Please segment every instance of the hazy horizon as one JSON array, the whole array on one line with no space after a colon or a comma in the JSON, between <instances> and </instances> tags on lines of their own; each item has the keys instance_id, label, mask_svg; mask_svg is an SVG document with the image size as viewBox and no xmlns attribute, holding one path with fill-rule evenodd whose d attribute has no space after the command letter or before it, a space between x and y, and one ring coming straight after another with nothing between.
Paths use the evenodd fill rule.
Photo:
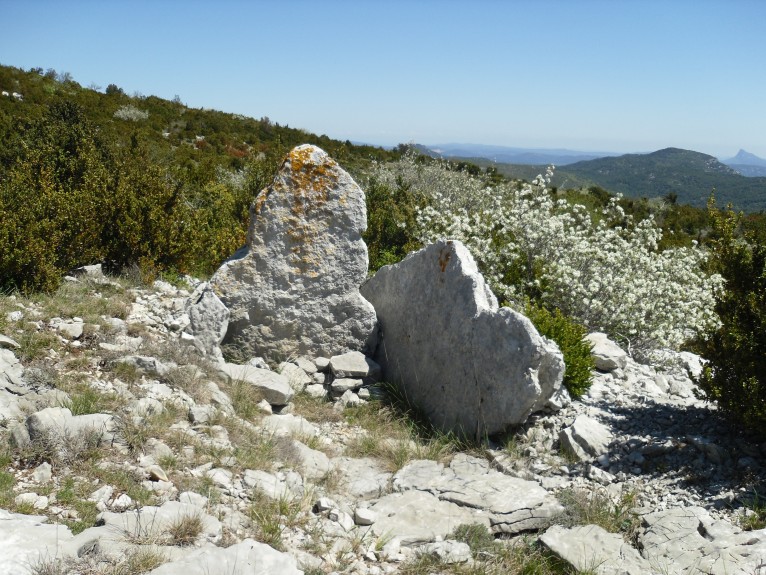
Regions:
<instances>
[{"instance_id":1,"label":"hazy horizon","mask_svg":"<svg viewBox=\"0 0 766 575\"><path fill-rule=\"evenodd\" d=\"M281 1L161 2L0 0L0 12L6 25L0 40L0 63L23 68L42 67L70 73L82 86L116 84L126 91L172 99L177 94L187 106L212 108L273 121L339 139L389 145L412 141L425 144L466 143L512 147L641 154L669 147L689 149L727 160L741 149L766 158L766 75L759 73L766 59L766 47L760 28L766 17L766 3L754 1L611 2L606 0L562 1L437 0L375 2L285 0Z\"/></svg>"}]
</instances>

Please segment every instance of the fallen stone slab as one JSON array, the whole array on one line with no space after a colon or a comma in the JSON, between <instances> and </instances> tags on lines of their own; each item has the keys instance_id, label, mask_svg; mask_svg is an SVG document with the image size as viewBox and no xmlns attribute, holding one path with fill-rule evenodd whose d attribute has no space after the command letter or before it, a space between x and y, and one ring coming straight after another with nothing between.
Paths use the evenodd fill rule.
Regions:
<instances>
[{"instance_id":1,"label":"fallen stone slab","mask_svg":"<svg viewBox=\"0 0 766 575\"><path fill-rule=\"evenodd\" d=\"M217 365L219 373L233 380L243 381L250 384L256 388L271 405L286 405L292 399L294 392L289 383L288 379L280 374L264 369L258 368L248 365L240 365L224 362Z\"/></svg>"},{"instance_id":2,"label":"fallen stone slab","mask_svg":"<svg viewBox=\"0 0 766 575\"><path fill-rule=\"evenodd\" d=\"M650 513L642 516L643 528L638 540L642 549L641 554L656 571L671 575L694 572L716 575L753 575L766 561L766 530L743 531L726 521L716 520L702 507L684 507Z\"/></svg>"},{"instance_id":3,"label":"fallen stone slab","mask_svg":"<svg viewBox=\"0 0 766 575\"><path fill-rule=\"evenodd\" d=\"M279 436L312 437L316 435L317 431L316 427L303 417L290 414L282 415L268 415L262 418L259 425L261 429L268 433L272 433Z\"/></svg>"},{"instance_id":4,"label":"fallen stone slab","mask_svg":"<svg viewBox=\"0 0 766 575\"><path fill-rule=\"evenodd\" d=\"M112 539L158 541L166 541L169 537L171 527L184 519L198 517L201 521L201 530L195 542L201 544L205 542L215 543L221 540L222 534L222 525L220 521L200 508L192 504L175 501L168 501L160 506L145 506L140 509L117 513L106 511L98 514L98 522L103 525L103 535Z\"/></svg>"},{"instance_id":5,"label":"fallen stone slab","mask_svg":"<svg viewBox=\"0 0 766 575\"><path fill-rule=\"evenodd\" d=\"M608 452L613 436L610 430L604 425L594 419L584 415L579 415L570 427L564 429L560 432L559 437L563 447L581 460L585 460L597 457Z\"/></svg>"},{"instance_id":6,"label":"fallen stone slab","mask_svg":"<svg viewBox=\"0 0 766 575\"><path fill-rule=\"evenodd\" d=\"M303 392L307 385L310 385L314 383L313 378L309 375L299 366L293 363L288 362L284 362L279 365L279 370L280 374L286 377L292 389L297 393Z\"/></svg>"},{"instance_id":7,"label":"fallen stone slab","mask_svg":"<svg viewBox=\"0 0 766 575\"><path fill-rule=\"evenodd\" d=\"M393 489L404 492L419 491L429 492L442 500L454 503L465 509L476 509L489 519L489 524L493 533L516 534L525 531L539 529L549 524L551 519L562 512L563 508L556 499L536 482L509 476L489 468L488 462L464 454L460 454L454 458L449 467L445 468L439 463L427 460L416 460L409 463L393 476Z\"/></svg>"},{"instance_id":8,"label":"fallen stone slab","mask_svg":"<svg viewBox=\"0 0 766 575\"><path fill-rule=\"evenodd\" d=\"M554 525L548 529L539 539L549 550L580 572L587 572L596 575L645 575L653 572L650 563L642 557L637 550L629 545L620 534L610 533L595 525L578 526L570 528Z\"/></svg>"},{"instance_id":9,"label":"fallen stone slab","mask_svg":"<svg viewBox=\"0 0 766 575\"><path fill-rule=\"evenodd\" d=\"M114 416L107 414L89 414L74 416L68 408L60 407L49 407L32 414L26 419L25 427L29 441L33 442L46 442L51 446L63 451L74 446L73 442L80 441L95 445L110 443L115 439L115 427Z\"/></svg>"},{"instance_id":10,"label":"fallen stone slab","mask_svg":"<svg viewBox=\"0 0 766 575\"><path fill-rule=\"evenodd\" d=\"M336 379L348 378L355 379L366 379L365 383L372 383L378 381L381 375L381 367L375 362L361 352L353 351L330 358L329 367L331 372Z\"/></svg>"},{"instance_id":11,"label":"fallen stone slab","mask_svg":"<svg viewBox=\"0 0 766 575\"><path fill-rule=\"evenodd\" d=\"M372 352L376 344L377 328L374 308L359 294L359 286L366 279L368 264L367 249L361 235L367 225L364 193L349 175L321 149L310 145L302 145L293 149L287 156L272 184L258 195L251 208L247 245L222 265L210 280L211 287L231 313L224 344L235 346L251 356L264 356L272 359L303 355L328 357L353 350Z\"/></svg>"},{"instance_id":12,"label":"fallen stone slab","mask_svg":"<svg viewBox=\"0 0 766 575\"><path fill-rule=\"evenodd\" d=\"M524 422L531 413L542 408L561 386L564 369L563 357L556 344L542 337L526 317L508 308L500 308L466 247L458 241L441 240L407 256L401 263L383 267L361 287L362 293L375 307L381 327L381 340L374 358L381 365L385 380L399 385L411 403L422 410L431 422L442 431L478 438L503 431L509 427Z\"/></svg>"},{"instance_id":13,"label":"fallen stone slab","mask_svg":"<svg viewBox=\"0 0 766 575\"><path fill-rule=\"evenodd\" d=\"M441 500L431 493L413 490L402 493L388 494L369 506L377 515L377 520L370 528L377 537L396 537L404 546L414 546L435 541L439 538L443 539L459 525L477 523L488 527L489 520L486 514L479 510L462 507L454 503Z\"/></svg>"},{"instance_id":14,"label":"fallen stone slab","mask_svg":"<svg viewBox=\"0 0 766 575\"><path fill-rule=\"evenodd\" d=\"M298 473L293 471L281 472L274 474L259 470L246 470L243 475L243 484L247 487L253 489L262 494L270 499L277 501L284 498L292 499L303 495L304 491L303 479Z\"/></svg>"},{"instance_id":15,"label":"fallen stone slab","mask_svg":"<svg viewBox=\"0 0 766 575\"><path fill-rule=\"evenodd\" d=\"M608 372L618 369L624 369L627 365L628 357L627 353L614 342L608 338L606 334L599 332L594 332L585 336L584 340L592 345L592 355L595 361L596 368L601 371Z\"/></svg>"}]
</instances>

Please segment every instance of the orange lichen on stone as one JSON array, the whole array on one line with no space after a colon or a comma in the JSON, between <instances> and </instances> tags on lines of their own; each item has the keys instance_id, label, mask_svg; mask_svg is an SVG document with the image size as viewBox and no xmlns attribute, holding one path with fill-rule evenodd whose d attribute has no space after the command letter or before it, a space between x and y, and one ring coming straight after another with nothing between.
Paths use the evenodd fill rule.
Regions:
<instances>
[{"instance_id":1,"label":"orange lichen on stone","mask_svg":"<svg viewBox=\"0 0 766 575\"><path fill-rule=\"evenodd\" d=\"M439 259L439 265L442 273L444 273L449 262L451 258L451 253L445 249L443 249L440 254Z\"/></svg>"}]
</instances>

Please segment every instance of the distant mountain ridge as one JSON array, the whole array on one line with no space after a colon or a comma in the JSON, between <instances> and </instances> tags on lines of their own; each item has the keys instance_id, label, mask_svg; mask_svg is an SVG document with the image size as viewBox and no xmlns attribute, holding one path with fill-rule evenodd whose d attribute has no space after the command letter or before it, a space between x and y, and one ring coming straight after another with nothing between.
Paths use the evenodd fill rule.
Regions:
<instances>
[{"instance_id":1,"label":"distant mountain ridge","mask_svg":"<svg viewBox=\"0 0 766 575\"><path fill-rule=\"evenodd\" d=\"M560 185L569 177L579 181L589 181L610 191L620 193L628 197L647 198L675 195L678 202L703 208L714 189L718 205L732 204L735 208L747 211L758 211L766 208L766 177L746 177L733 168L706 154L675 148L668 148L647 154L629 154L617 157L603 158L572 164L559 171L554 182Z\"/></svg>"},{"instance_id":2,"label":"distant mountain ridge","mask_svg":"<svg viewBox=\"0 0 766 575\"><path fill-rule=\"evenodd\" d=\"M552 164L561 166L598 158L619 155L612 152L601 152L579 151L564 149L526 148L476 144L451 143L447 144L425 145L418 146L421 152L436 157L468 159L480 158L489 160L499 163L530 165Z\"/></svg>"},{"instance_id":3,"label":"distant mountain ridge","mask_svg":"<svg viewBox=\"0 0 766 575\"><path fill-rule=\"evenodd\" d=\"M766 160L744 150L740 149L736 156L727 160L723 160L723 162L744 176L751 177L759 177L766 176Z\"/></svg>"}]
</instances>

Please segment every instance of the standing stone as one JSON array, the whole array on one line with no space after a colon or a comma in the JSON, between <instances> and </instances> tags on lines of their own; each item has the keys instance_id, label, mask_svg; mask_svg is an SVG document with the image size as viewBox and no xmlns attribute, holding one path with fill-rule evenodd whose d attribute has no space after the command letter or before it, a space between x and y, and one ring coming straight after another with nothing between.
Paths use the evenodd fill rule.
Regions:
<instances>
[{"instance_id":1,"label":"standing stone","mask_svg":"<svg viewBox=\"0 0 766 575\"><path fill-rule=\"evenodd\" d=\"M459 241L441 240L407 256L401 263L381 268L362 288L362 294L374 304L383 333L375 358L383 370L384 379L400 385L410 401L425 412L432 423L441 430L478 437L503 431L509 426L523 423L530 413L540 409L561 385L564 368L563 357L556 344L540 336L528 318L508 308L500 308L467 249Z\"/></svg>"},{"instance_id":2,"label":"standing stone","mask_svg":"<svg viewBox=\"0 0 766 575\"><path fill-rule=\"evenodd\" d=\"M364 193L349 175L320 148L304 144L290 151L272 185L260 193L251 207L251 222L246 246L221 266L210 281L212 288L231 313L227 333L223 343L233 345L250 355L281 359L300 355L328 357L352 350L372 352L376 342L376 318L374 308L359 294L359 285L365 280L368 264L367 248L360 234L366 229L366 211Z\"/></svg>"}]
</instances>

